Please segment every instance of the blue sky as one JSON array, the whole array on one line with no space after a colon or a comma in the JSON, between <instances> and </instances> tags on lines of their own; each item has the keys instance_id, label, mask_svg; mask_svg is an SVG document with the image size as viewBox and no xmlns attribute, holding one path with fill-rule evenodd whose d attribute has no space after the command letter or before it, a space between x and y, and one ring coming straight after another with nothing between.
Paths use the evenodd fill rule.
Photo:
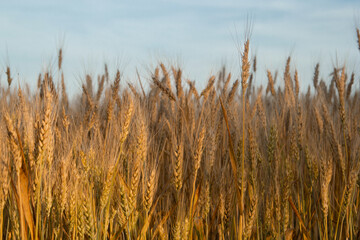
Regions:
<instances>
[{"instance_id":1,"label":"blue sky","mask_svg":"<svg viewBox=\"0 0 360 240\"><path fill-rule=\"evenodd\" d=\"M125 81L135 80L135 71L137 67L146 81L149 76L148 72L160 61L181 66L184 70L185 77L196 81L196 85L201 88L211 74L216 74L224 63L236 78L239 72L237 43L243 43L247 18L251 16L253 24L251 39L251 56L257 55L258 67L256 83L266 83L265 73L266 69L283 71L286 58L290 54L293 60L292 69L298 68L303 90L310 84L315 64L320 61L321 75L326 78L333 65L346 63L349 70L359 69L360 63L356 43L355 26L360 26L360 1L333 1L329 0L307 1L294 0L280 1L246 1L232 0L214 1L208 0L192 1L188 0L166 1L157 0L153 1L43 1L3 1L0 10L0 56L1 84L5 84L4 69L9 62L16 82L21 83L26 82L34 86L39 72L51 67L56 75L56 56L58 47L64 46L64 71L70 93L79 92L84 73L96 74L102 70L105 61L113 73L117 67L123 72Z\"/></svg>"}]
</instances>

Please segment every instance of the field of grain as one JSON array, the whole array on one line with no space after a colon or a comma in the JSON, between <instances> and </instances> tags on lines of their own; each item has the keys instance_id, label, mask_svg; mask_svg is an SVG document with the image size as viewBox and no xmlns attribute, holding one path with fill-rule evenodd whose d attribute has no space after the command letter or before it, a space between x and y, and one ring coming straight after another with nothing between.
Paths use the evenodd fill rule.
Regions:
<instances>
[{"instance_id":1,"label":"field of grain","mask_svg":"<svg viewBox=\"0 0 360 240\"><path fill-rule=\"evenodd\" d=\"M122 82L120 71L114 76L109 76L106 64L102 75L84 77L81 95L69 101L62 69L62 52L60 48L56 73L39 74L37 91L14 84L10 66L4 71L9 85L0 87L0 236L4 239L343 239L360 239L360 91L352 86L359 86L359 77L349 71L345 65L335 66L326 79L320 79L321 63L314 66L313 84L306 93L300 92L298 74L288 58L283 71L267 70L268 86L255 86L252 81L257 71L267 71L256 67L256 59L249 56L251 42L247 39L243 44L241 52L241 75L238 80L224 69L209 79L205 89L195 89L195 83L182 78L182 70L160 63L150 76L151 85L142 87L143 79L134 79L141 87ZM360 34L357 28L358 46L354 45L354 52L360 45Z\"/></svg>"}]
</instances>

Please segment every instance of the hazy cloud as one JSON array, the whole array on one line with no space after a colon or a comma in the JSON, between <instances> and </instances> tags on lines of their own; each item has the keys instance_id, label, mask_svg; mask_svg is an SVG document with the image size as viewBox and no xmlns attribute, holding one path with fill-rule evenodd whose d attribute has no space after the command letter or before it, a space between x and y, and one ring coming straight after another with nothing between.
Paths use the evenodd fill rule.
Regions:
<instances>
[{"instance_id":1,"label":"hazy cloud","mask_svg":"<svg viewBox=\"0 0 360 240\"><path fill-rule=\"evenodd\" d=\"M144 63L155 64L150 61L166 58L175 61L179 59L184 64L189 77L203 80L219 69L222 63L226 62L233 71L238 71L235 35L237 30L239 35L237 41L241 41L248 16L253 19L252 51L258 55L260 73L258 79L262 79L266 67L282 69L288 54L292 54L306 85L310 82L313 66L317 61L322 60L331 67L332 62L337 57L353 66L358 62L355 41L354 26L359 13L360 1L293 1L237 1L233 0L215 1L208 0L192 1L188 0L164 1L143 1L51 1L11 1L3 3L0 12L0 54L3 60L2 65L6 64L6 50L11 63L26 81L33 81L43 65L55 60L56 50L65 34L65 57L64 67L68 74L67 80L82 73L82 68L90 61L95 66L102 66L104 60L120 59L126 63L120 64L131 78L135 68ZM324 75L327 70L324 65Z\"/></svg>"}]
</instances>

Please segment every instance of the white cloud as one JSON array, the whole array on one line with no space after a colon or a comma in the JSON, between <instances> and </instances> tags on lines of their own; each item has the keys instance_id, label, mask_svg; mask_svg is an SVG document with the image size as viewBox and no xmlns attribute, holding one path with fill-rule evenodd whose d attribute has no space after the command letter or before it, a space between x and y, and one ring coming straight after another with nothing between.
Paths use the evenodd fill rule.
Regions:
<instances>
[{"instance_id":1,"label":"white cloud","mask_svg":"<svg viewBox=\"0 0 360 240\"><path fill-rule=\"evenodd\" d=\"M330 64L336 51L341 59L349 58L352 65L356 58L357 50L355 45L354 22L360 3L353 1L342 2L330 1L279 1L246 1L230 0L218 1L208 0L192 1L188 0L164 1L127 1L120 2L114 1L76 1L51 2L38 0L30 2L4 3L0 11L0 31L2 35L0 42L0 50L8 48L10 61L31 81L37 73L42 62L48 62L48 58L55 57L60 35L65 34L65 65L70 72L69 77L82 72L82 64L87 62L86 58L93 58L102 67L103 59L115 59L120 55L128 69L135 69L140 64L151 60L149 56L172 58L181 58L187 70L191 73L189 77L198 77L204 79L225 60L237 71L236 49L233 37L236 25L241 39L247 16L253 17L252 45L258 55L259 69L264 72L266 67L282 69L287 55L293 53L295 61L304 72L303 77L310 80L314 64L322 57Z\"/></svg>"}]
</instances>

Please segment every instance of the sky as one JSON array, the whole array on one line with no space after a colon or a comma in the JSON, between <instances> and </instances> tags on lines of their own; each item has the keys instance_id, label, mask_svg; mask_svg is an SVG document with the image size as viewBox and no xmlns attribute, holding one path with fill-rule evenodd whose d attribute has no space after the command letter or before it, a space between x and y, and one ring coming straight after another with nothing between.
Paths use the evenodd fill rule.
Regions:
<instances>
[{"instance_id":1,"label":"sky","mask_svg":"<svg viewBox=\"0 0 360 240\"><path fill-rule=\"evenodd\" d=\"M111 75L118 69L123 73L123 83L132 82L136 85L136 69L140 72L142 81L149 82L150 73L160 62L181 67L185 78L196 82L196 87L203 88L211 74L217 74L223 65L234 74L233 82L239 75L239 57L238 46L244 44L247 22L251 21L251 31L250 46L252 59L256 54L257 62L256 84L266 84L266 70L283 72L287 56L292 56L291 71L298 70L301 84L301 89L305 91L311 82L315 64L320 61L320 76L327 80L333 66L346 64L348 70L358 73L360 68L360 58L356 42L355 27L360 26L360 0L320 0L252 1L230 0L215 1L209 0L181 0L167 1L163 0L103 1L81 0L45 1L41 0L27 1L2 1L0 11L0 84L6 84L5 66L10 65L15 83L20 84L26 83L35 88L38 74L50 68L55 76L59 76L56 66L57 51L62 46L64 54L63 68L68 90L72 94L80 91L85 74L97 75L103 71L104 62L108 64ZM358 81L354 87L360 87Z\"/></svg>"}]
</instances>

